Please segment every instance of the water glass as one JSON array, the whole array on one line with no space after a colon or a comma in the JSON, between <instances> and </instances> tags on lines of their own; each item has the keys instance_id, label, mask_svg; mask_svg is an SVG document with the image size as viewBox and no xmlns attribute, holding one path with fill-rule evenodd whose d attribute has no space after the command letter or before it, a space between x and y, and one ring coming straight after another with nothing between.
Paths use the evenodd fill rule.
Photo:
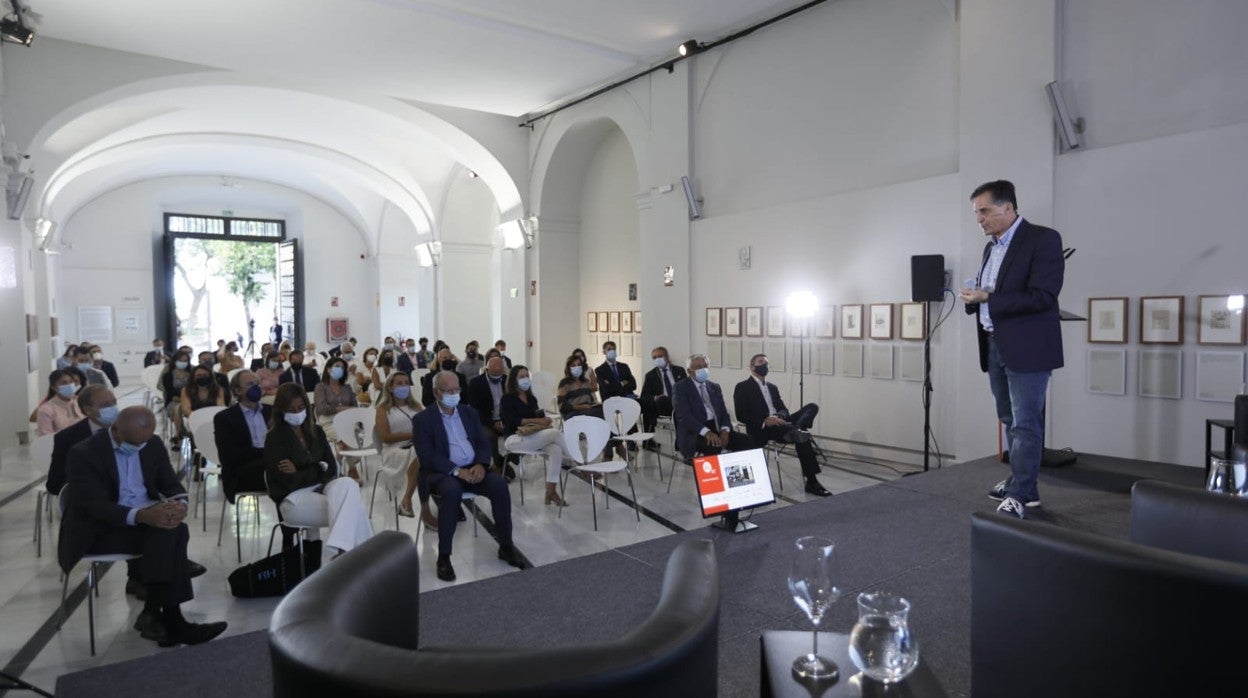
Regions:
<instances>
[{"instance_id":1,"label":"water glass","mask_svg":"<svg viewBox=\"0 0 1248 698\"><path fill-rule=\"evenodd\" d=\"M849 646L849 653L852 661L866 676L886 684L901 681L917 667L919 656L918 646L908 626L909 601L899 596L881 592L871 592L858 595L859 619L852 631Z\"/></svg>"}]
</instances>

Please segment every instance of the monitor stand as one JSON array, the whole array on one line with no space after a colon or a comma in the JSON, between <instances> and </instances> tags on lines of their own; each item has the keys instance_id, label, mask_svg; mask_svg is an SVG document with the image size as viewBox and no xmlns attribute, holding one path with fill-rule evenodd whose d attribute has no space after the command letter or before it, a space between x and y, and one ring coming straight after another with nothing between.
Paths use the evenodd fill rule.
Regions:
<instances>
[{"instance_id":1,"label":"monitor stand","mask_svg":"<svg viewBox=\"0 0 1248 698\"><path fill-rule=\"evenodd\" d=\"M757 529L759 525L748 522L739 520L738 512L734 511L723 514L719 520L712 523L710 526L720 528L735 533L742 533Z\"/></svg>"}]
</instances>

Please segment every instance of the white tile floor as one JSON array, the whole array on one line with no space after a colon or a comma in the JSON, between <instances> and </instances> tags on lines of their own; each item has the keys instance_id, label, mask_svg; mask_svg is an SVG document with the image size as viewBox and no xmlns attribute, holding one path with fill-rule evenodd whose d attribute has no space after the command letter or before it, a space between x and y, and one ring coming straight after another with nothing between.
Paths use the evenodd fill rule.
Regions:
<instances>
[{"instance_id":1,"label":"white tile floor","mask_svg":"<svg viewBox=\"0 0 1248 698\"><path fill-rule=\"evenodd\" d=\"M82 604L32 659L17 656L48 620L56 617L62 588L55 559L56 528L45 528L42 557L37 557L32 537L35 494L27 491L0 507L0 667L50 692L59 674L162 652L131 629L142 604L124 595L124 571L119 565L102 578L96 610L96 657L89 656L86 604ZM607 510L598 491L598 530L594 532L587 486L583 481L569 480L567 494L571 504L559 519L557 509L543 505L539 467L529 467L525 505L520 505L518 484L512 484L514 539L517 546L534 565L542 565L672 534L673 530L643 513L639 524L632 507L613 498ZM241 600L231 597L225 577L238 566L232 510L227 509L222 546L216 544L220 515L220 493L215 478L208 483L208 525L205 533L199 520L191 520L190 557L208 567L208 573L195 581L196 598L183 609L192 621L228 620L230 635L265 628L278 599ZM684 530L706 526L696 506L693 483L687 468L678 464L671 494L658 474L659 455L643 451L633 480L641 506ZM470 521L457 529L453 559L460 584L504 574L522 574L496 558L497 545L483 527L474 539ZM839 467L825 469L819 480L832 492L845 492L899 476L895 470L860 462L834 461ZM28 447L12 447L0 452L0 502L36 481L41 475L31 466ZM242 518L242 560L262 558L276 514L271 500L262 501L259 528L251 515ZM798 463L790 456L781 461L784 482L777 508L805 501ZM436 536L423 534L419 542L422 556L429 561L421 571L420 590L446 587L434 574ZM394 527L393 509L383 490L378 492L373 524L377 529ZM125 384L117 391L122 405L141 403L142 389ZM670 467L670 437L661 433L663 478ZM629 491L623 475L610 478L610 488L628 498ZM70 575L71 589L85 580L86 567L80 564ZM400 519L399 529L416 537L416 519ZM482 500L485 515L489 517L489 502Z\"/></svg>"}]
</instances>

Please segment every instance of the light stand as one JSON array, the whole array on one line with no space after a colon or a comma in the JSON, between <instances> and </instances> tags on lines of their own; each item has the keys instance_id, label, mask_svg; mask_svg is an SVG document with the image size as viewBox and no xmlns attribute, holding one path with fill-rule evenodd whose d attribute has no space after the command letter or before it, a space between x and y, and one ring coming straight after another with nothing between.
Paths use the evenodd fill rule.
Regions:
<instances>
[{"instance_id":1,"label":"light stand","mask_svg":"<svg viewBox=\"0 0 1248 698\"><path fill-rule=\"evenodd\" d=\"M804 338L807 331L808 320L818 309L818 302L814 294L808 291L801 291L790 294L787 300L787 309L789 314L800 322L798 331L799 343L799 409L805 406L804 395Z\"/></svg>"}]
</instances>

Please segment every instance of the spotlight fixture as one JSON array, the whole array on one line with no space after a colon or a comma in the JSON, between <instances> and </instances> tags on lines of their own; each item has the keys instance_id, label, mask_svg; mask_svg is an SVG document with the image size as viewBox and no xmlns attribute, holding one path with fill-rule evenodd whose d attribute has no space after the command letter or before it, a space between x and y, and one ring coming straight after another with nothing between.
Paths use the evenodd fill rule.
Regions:
<instances>
[{"instance_id":1,"label":"spotlight fixture","mask_svg":"<svg viewBox=\"0 0 1248 698\"><path fill-rule=\"evenodd\" d=\"M13 18L7 18L0 20L0 41L8 42L23 45L29 47L33 42L35 35L34 31L23 24L20 15L14 15Z\"/></svg>"},{"instance_id":2,"label":"spotlight fixture","mask_svg":"<svg viewBox=\"0 0 1248 698\"><path fill-rule=\"evenodd\" d=\"M703 49L695 39L689 39L679 45L677 51L680 56L685 57L692 55L701 51Z\"/></svg>"}]
</instances>

